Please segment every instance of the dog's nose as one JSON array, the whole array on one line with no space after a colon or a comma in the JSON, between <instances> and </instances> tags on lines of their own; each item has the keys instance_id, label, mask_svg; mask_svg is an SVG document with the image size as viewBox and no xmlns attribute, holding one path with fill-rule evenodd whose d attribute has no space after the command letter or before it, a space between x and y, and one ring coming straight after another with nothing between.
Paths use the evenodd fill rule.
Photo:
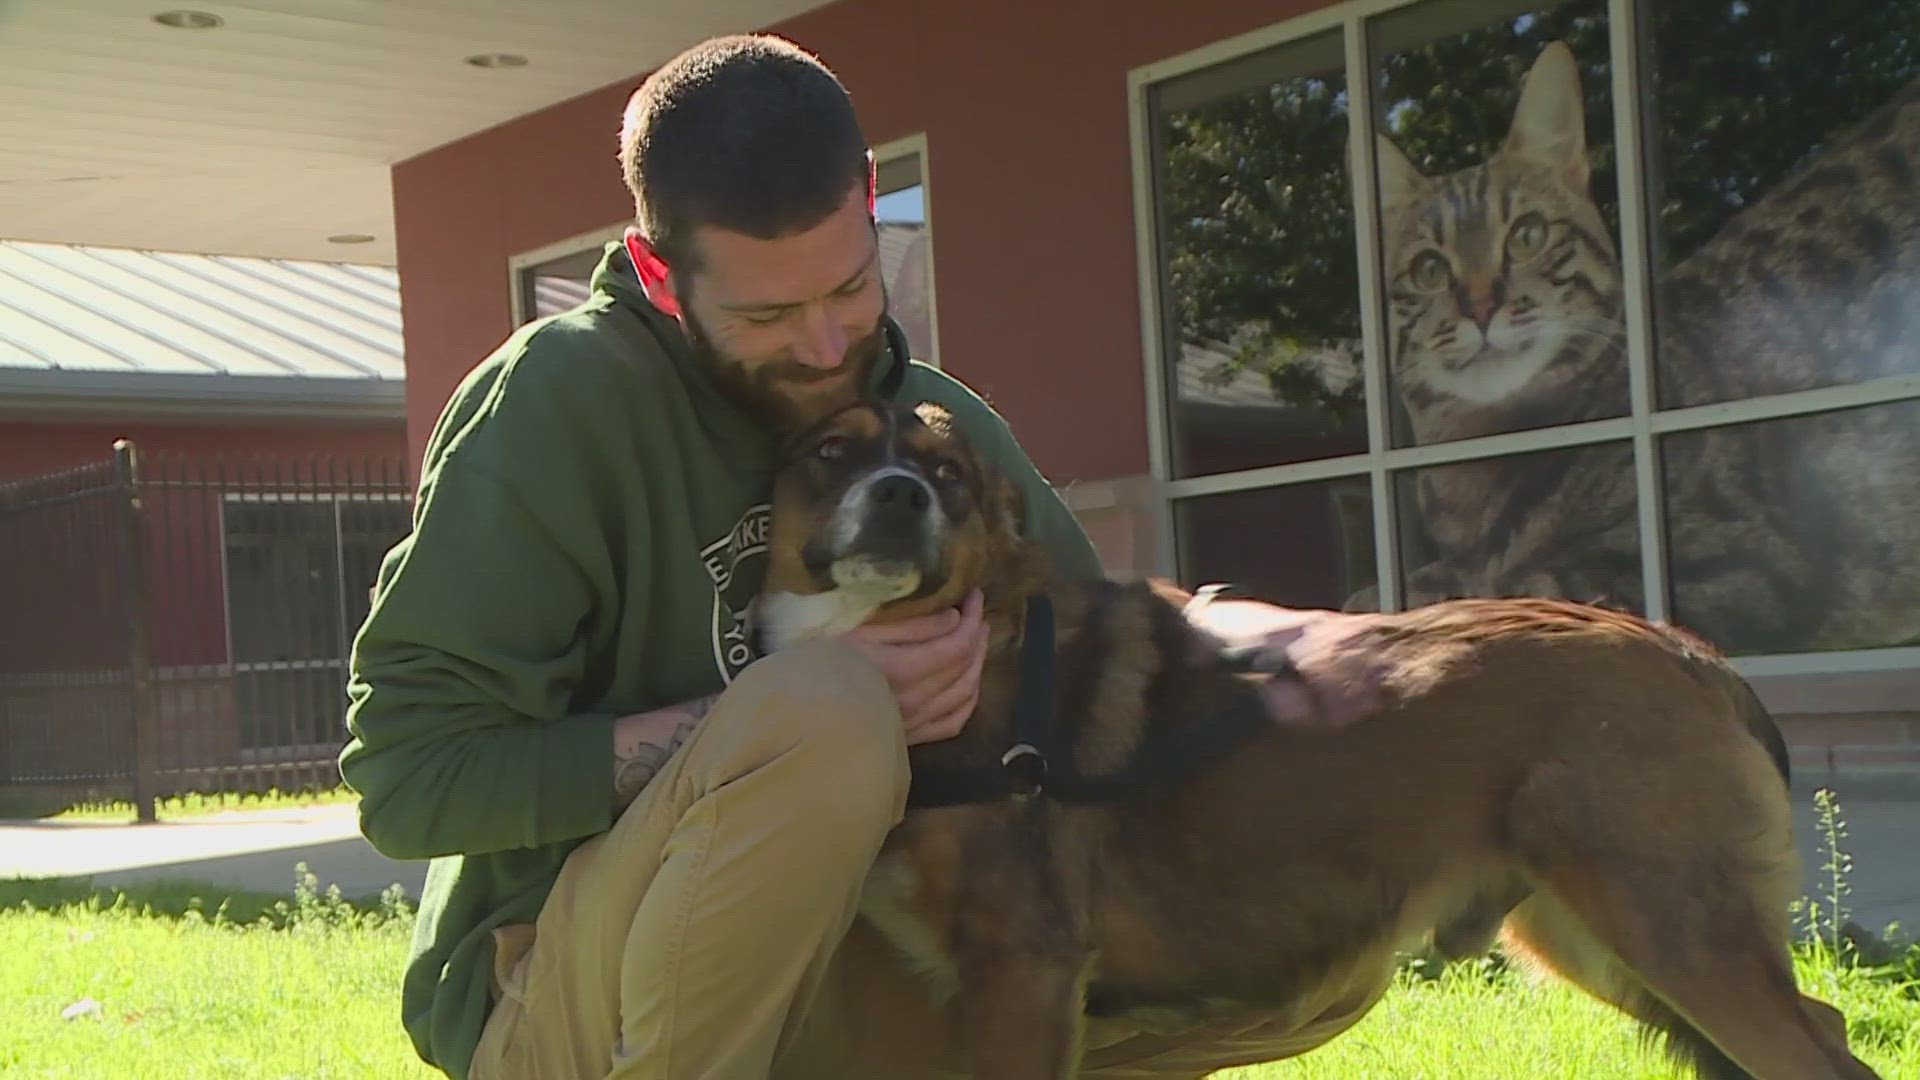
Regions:
<instances>
[{"instance_id":1,"label":"dog's nose","mask_svg":"<svg viewBox=\"0 0 1920 1080\"><path fill-rule=\"evenodd\" d=\"M926 511L931 503L931 495L926 485L913 476L895 474L881 478L874 484L871 497L877 508L885 512L900 513L921 513Z\"/></svg>"}]
</instances>

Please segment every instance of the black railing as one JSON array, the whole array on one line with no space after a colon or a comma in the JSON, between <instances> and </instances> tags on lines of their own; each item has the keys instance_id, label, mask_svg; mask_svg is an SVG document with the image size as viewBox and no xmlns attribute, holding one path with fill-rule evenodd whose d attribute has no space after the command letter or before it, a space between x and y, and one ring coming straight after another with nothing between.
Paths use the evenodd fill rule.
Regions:
<instances>
[{"instance_id":1,"label":"black railing","mask_svg":"<svg viewBox=\"0 0 1920 1080\"><path fill-rule=\"evenodd\" d=\"M293 791L334 787L344 729L346 662L382 555L410 529L411 493L403 454L232 454L141 452L123 441L106 461L0 486L0 799L12 805L56 805L79 800L131 800L144 820L151 820L157 798L190 793Z\"/></svg>"}]
</instances>

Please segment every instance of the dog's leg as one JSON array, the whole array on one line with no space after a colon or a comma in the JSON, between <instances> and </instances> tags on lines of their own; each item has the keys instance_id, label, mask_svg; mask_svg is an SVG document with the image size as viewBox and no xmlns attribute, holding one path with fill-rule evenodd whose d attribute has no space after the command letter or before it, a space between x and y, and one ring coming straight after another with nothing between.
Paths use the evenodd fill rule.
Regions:
<instances>
[{"instance_id":1,"label":"dog's leg","mask_svg":"<svg viewBox=\"0 0 1920 1080\"><path fill-rule=\"evenodd\" d=\"M1520 905L1508 918L1501 932L1502 949L1521 965L1554 974L1641 1022L1648 1037L1665 1036L1667 1053L1704 1080L1754 1080L1749 1074L1650 990L1587 927L1583 921L1552 896L1537 896Z\"/></svg>"},{"instance_id":2,"label":"dog's leg","mask_svg":"<svg viewBox=\"0 0 1920 1080\"><path fill-rule=\"evenodd\" d=\"M1509 932L1529 951L1594 994L1667 1034L1669 1050L1707 1080L1877 1080L1877 1074L1851 1054L1837 1011L1798 992L1784 936L1767 932L1762 922L1722 910L1709 917L1715 922L1689 926L1674 918L1673 907L1690 902L1667 874L1635 880L1613 873L1585 871L1561 874L1554 899L1536 898L1516 913Z\"/></svg>"},{"instance_id":3,"label":"dog's leg","mask_svg":"<svg viewBox=\"0 0 1920 1080\"><path fill-rule=\"evenodd\" d=\"M1509 937L1593 993L1669 1033L1669 1047L1712 1080L1879 1080L1851 1051L1831 1010L1797 991L1789 950L1788 899L1797 884L1785 793L1759 795L1778 783L1765 761L1756 761L1754 785L1739 784L1730 772L1694 769L1685 781L1713 794L1713 808L1743 812L1662 817L1659 808L1686 804L1661 792L1598 790L1611 774L1603 770L1541 769L1517 793L1511 819L1514 840L1533 870L1538 894L1509 920Z\"/></svg>"},{"instance_id":4,"label":"dog's leg","mask_svg":"<svg viewBox=\"0 0 1920 1080\"><path fill-rule=\"evenodd\" d=\"M1010 951L969 949L960 961L959 1020L974 1080L1071 1080L1078 1072L1085 985L1091 965L1085 956L1047 957Z\"/></svg>"},{"instance_id":5,"label":"dog's leg","mask_svg":"<svg viewBox=\"0 0 1920 1080\"><path fill-rule=\"evenodd\" d=\"M1493 947L1509 914L1527 898L1532 890L1516 883L1485 887L1466 910L1456 913L1452 919L1436 927L1433 936L1433 947L1447 963L1483 955Z\"/></svg>"}]
</instances>

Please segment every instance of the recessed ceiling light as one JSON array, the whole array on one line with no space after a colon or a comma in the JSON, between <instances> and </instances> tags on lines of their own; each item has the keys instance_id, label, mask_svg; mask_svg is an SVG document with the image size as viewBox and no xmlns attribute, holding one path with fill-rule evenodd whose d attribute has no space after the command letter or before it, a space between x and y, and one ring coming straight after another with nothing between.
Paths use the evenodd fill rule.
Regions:
<instances>
[{"instance_id":1,"label":"recessed ceiling light","mask_svg":"<svg viewBox=\"0 0 1920 1080\"><path fill-rule=\"evenodd\" d=\"M328 242L336 244L362 244L374 241L375 237L369 234L357 233L343 233L327 236Z\"/></svg>"},{"instance_id":2,"label":"recessed ceiling light","mask_svg":"<svg viewBox=\"0 0 1920 1080\"><path fill-rule=\"evenodd\" d=\"M222 17L207 12L194 10L172 10L159 13L153 16L153 21L167 27L181 29L199 30L216 28L224 24Z\"/></svg>"},{"instance_id":3,"label":"recessed ceiling light","mask_svg":"<svg viewBox=\"0 0 1920 1080\"><path fill-rule=\"evenodd\" d=\"M522 55L507 53L484 53L467 57L465 62L474 66L488 69L515 68L527 66L528 58Z\"/></svg>"}]
</instances>

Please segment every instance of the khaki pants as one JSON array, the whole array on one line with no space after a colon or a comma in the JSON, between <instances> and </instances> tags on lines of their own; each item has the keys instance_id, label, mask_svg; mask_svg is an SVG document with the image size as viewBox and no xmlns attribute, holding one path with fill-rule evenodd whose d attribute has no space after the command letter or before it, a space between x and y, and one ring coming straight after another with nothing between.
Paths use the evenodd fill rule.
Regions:
<instances>
[{"instance_id":1,"label":"khaki pants","mask_svg":"<svg viewBox=\"0 0 1920 1080\"><path fill-rule=\"evenodd\" d=\"M948 1034L916 983L855 912L861 883L885 836L903 814L909 771L900 716L885 679L861 654L842 644L814 642L754 663L720 698L697 731L610 829L572 852L535 924L496 930L495 1006L475 1052L469 1080L841 1080L934 1078ZM1203 1052L1145 1036L1114 1047L1121 1035L1089 1030L1089 1077L1199 1077L1217 1065L1252 1060L1245 1040L1230 1037Z\"/></svg>"}]
</instances>

